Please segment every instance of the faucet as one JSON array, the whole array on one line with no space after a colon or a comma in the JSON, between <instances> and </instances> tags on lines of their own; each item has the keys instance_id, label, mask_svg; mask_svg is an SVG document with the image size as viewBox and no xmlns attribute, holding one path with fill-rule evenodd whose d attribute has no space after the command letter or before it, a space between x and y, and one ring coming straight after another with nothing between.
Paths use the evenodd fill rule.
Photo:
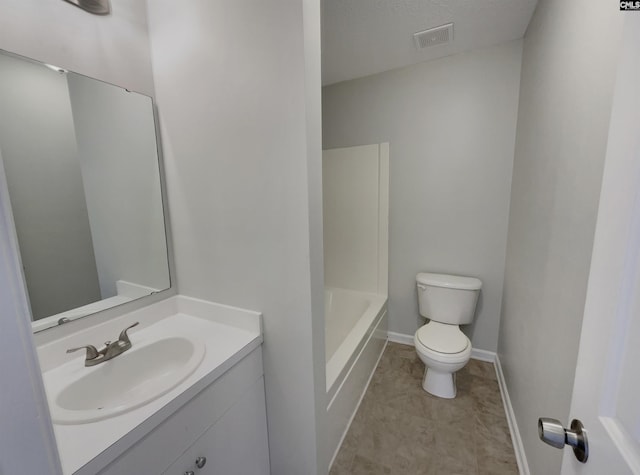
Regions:
<instances>
[{"instance_id":1,"label":"faucet","mask_svg":"<svg viewBox=\"0 0 640 475\"><path fill-rule=\"evenodd\" d=\"M87 345L75 348L68 349L65 353L70 353L84 349L86 349L85 367L91 367L114 358L123 353L133 346L127 333L128 330L138 325L139 321L121 331L118 340L114 342L108 341L105 342L103 347L99 349L92 345Z\"/></svg>"}]
</instances>

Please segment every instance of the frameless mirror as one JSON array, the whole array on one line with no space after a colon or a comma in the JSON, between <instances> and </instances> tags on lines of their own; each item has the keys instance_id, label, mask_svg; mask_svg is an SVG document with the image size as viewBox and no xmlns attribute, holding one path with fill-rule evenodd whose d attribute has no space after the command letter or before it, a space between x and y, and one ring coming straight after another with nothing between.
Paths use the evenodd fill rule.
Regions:
<instances>
[{"instance_id":1,"label":"frameless mirror","mask_svg":"<svg viewBox=\"0 0 640 475\"><path fill-rule=\"evenodd\" d=\"M0 185L8 190L0 195L0 201L10 201L31 309L34 332L112 307L169 288L170 282L157 141L152 100L146 96L52 66L0 51L0 163L6 178Z\"/></svg>"}]
</instances>

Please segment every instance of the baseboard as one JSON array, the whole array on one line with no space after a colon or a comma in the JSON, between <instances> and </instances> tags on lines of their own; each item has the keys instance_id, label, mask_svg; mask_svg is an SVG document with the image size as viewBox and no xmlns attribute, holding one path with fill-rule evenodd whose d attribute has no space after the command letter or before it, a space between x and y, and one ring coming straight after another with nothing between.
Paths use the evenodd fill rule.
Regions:
<instances>
[{"instance_id":1,"label":"baseboard","mask_svg":"<svg viewBox=\"0 0 640 475\"><path fill-rule=\"evenodd\" d=\"M407 345L414 346L414 336L395 332L388 332L388 341ZM480 349L472 348L471 358L477 360L493 363L496 357L496 353L489 351Z\"/></svg>"},{"instance_id":2,"label":"baseboard","mask_svg":"<svg viewBox=\"0 0 640 475\"><path fill-rule=\"evenodd\" d=\"M513 444L515 452L518 467L520 475L530 475L529 468L523 444L513 408L510 400L506 383L498 355L495 355L495 359L494 363L499 386L505 410Z\"/></svg>"},{"instance_id":3,"label":"baseboard","mask_svg":"<svg viewBox=\"0 0 640 475\"><path fill-rule=\"evenodd\" d=\"M485 362L494 363L497 356L495 352L474 348L472 348L471 358L477 360Z\"/></svg>"},{"instance_id":4,"label":"baseboard","mask_svg":"<svg viewBox=\"0 0 640 475\"><path fill-rule=\"evenodd\" d=\"M388 341L391 342L414 346L414 335L409 335L393 332L388 332Z\"/></svg>"}]
</instances>

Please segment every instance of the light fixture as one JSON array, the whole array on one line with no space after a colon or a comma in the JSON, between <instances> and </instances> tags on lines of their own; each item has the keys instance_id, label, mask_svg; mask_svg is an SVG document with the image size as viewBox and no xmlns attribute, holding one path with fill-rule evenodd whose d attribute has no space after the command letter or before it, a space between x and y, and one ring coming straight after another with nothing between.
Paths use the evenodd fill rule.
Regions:
<instances>
[{"instance_id":1,"label":"light fixture","mask_svg":"<svg viewBox=\"0 0 640 475\"><path fill-rule=\"evenodd\" d=\"M65 69L57 66L46 63L43 63L46 67L61 74L68 73L68 70Z\"/></svg>"},{"instance_id":2,"label":"light fixture","mask_svg":"<svg viewBox=\"0 0 640 475\"><path fill-rule=\"evenodd\" d=\"M98 15L106 15L110 13L110 7L109 0L64 0L90 13Z\"/></svg>"}]
</instances>

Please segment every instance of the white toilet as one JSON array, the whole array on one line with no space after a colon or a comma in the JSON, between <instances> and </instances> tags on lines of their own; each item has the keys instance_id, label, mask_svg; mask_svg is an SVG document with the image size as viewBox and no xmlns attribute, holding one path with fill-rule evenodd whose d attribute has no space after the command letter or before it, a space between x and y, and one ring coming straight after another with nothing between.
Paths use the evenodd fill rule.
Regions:
<instances>
[{"instance_id":1,"label":"white toilet","mask_svg":"<svg viewBox=\"0 0 640 475\"><path fill-rule=\"evenodd\" d=\"M415 333L414 342L418 356L426 366L423 382L423 389L429 393L442 398L454 398L456 394L455 372L464 367L470 358L472 346L466 335L460 330L459 325L469 324L473 321L477 300L483 283L477 278L441 274L421 273L417 275L417 283L420 315L430 320Z\"/></svg>"}]
</instances>

